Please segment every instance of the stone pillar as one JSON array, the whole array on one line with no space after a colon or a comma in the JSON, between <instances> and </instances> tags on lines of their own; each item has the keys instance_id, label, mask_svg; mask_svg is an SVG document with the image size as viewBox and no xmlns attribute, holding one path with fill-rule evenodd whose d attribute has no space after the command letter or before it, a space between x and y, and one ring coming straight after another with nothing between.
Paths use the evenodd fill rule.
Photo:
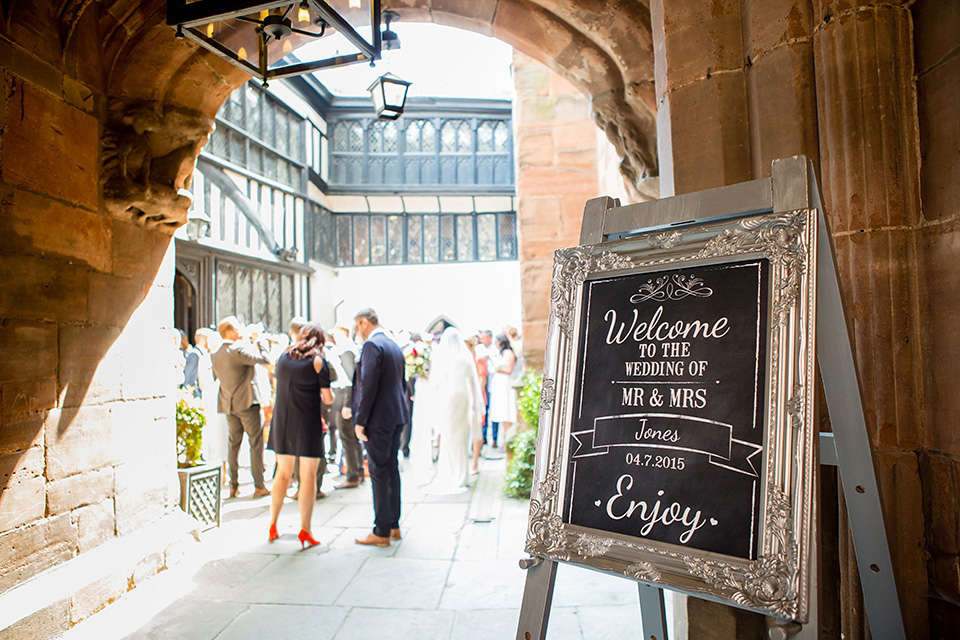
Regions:
<instances>
[{"instance_id":1,"label":"stone pillar","mask_svg":"<svg viewBox=\"0 0 960 640\"><path fill-rule=\"evenodd\" d=\"M517 51L514 56L514 75L517 94L514 109L517 173L519 256L521 264L521 290L525 357L531 366L542 367L552 278L553 250L578 244L584 203L599 194L597 163L598 130L592 119L589 100L571 84L542 64Z\"/></svg>"},{"instance_id":2,"label":"stone pillar","mask_svg":"<svg viewBox=\"0 0 960 640\"><path fill-rule=\"evenodd\" d=\"M818 154L812 54L812 22L808 0L728 0L706 4L692 0L652 0L651 5L657 103L657 130L662 196L680 194L769 176L771 160L803 153L816 161ZM764 634L764 621L759 615L710 602L690 598L677 603L684 611L678 613L689 621L689 637L694 639L721 638L758 638Z\"/></svg>"},{"instance_id":3,"label":"stone pillar","mask_svg":"<svg viewBox=\"0 0 960 640\"><path fill-rule=\"evenodd\" d=\"M724 0L712 3L709 12L701 2L691 0L675 1L651 0L651 14L654 48L658 152L660 171L660 196L664 197L749 180L751 173L748 118L741 31L741 4L739 0Z\"/></svg>"},{"instance_id":4,"label":"stone pillar","mask_svg":"<svg viewBox=\"0 0 960 640\"><path fill-rule=\"evenodd\" d=\"M815 58L821 155L821 181L837 253L838 266L852 326L868 426L873 444L888 533L908 637L928 638L923 502L918 452L922 444L923 366L919 348L922 344L917 246L920 215L916 93L913 75L912 21L907 2L878 4L828 0L815 2ZM841 586L842 632L847 639L867 637L852 546L841 534ZM841 531L847 530L841 516Z\"/></svg>"},{"instance_id":5,"label":"stone pillar","mask_svg":"<svg viewBox=\"0 0 960 640\"><path fill-rule=\"evenodd\" d=\"M914 71L917 80L922 214L919 241L922 280L926 294L921 322L924 362L924 452L920 459L921 482L925 489L924 502L928 559L930 637L948 637L960 630L960 607L956 607L956 594L960 594L960 503L960 433L956 418L960 413L960 395L956 391L956 381L960 375L960 359L942 355L960 353L960 334L957 330L957 319L960 315L960 280L956 277L960 254L960 140L956 106L960 100L960 4L921 0L911 5L914 27Z\"/></svg>"}]
</instances>

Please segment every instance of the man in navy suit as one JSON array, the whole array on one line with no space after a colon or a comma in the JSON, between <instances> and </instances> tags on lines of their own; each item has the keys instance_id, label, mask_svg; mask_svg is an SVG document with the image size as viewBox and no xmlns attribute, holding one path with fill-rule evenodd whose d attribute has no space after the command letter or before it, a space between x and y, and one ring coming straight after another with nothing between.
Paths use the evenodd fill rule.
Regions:
<instances>
[{"instance_id":1,"label":"man in navy suit","mask_svg":"<svg viewBox=\"0 0 960 640\"><path fill-rule=\"evenodd\" d=\"M405 391L405 363L401 348L379 328L378 316L374 310L367 308L358 312L354 318L358 338L365 340L354 374L353 413L357 438L365 444L372 487L375 518L373 532L364 538L356 539L357 544L387 547L391 540L400 540L399 522L401 505L398 454L403 426L409 419Z\"/></svg>"}]
</instances>

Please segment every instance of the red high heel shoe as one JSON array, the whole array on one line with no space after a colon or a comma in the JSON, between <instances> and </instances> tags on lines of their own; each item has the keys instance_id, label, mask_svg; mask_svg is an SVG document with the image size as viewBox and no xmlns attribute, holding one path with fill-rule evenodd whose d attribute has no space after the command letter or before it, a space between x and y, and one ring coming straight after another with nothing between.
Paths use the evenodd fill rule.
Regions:
<instances>
[{"instance_id":1,"label":"red high heel shoe","mask_svg":"<svg viewBox=\"0 0 960 640\"><path fill-rule=\"evenodd\" d=\"M308 533L304 530L301 529L298 535L298 538L301 543L303 549L314 547L319 545L320 543L316 540Z\"/></svg>"},{"instance_id":2,"label":"red high heel shoe","mask_svg":"<svg viewBox=\"0 0 960 640\"><path fill-rule=\"evenodd\" d=\"M272 543L272 542L276 540L280 537L275 524L270 526L268 536L268 542Z\"/></svg>"}]
</instances>

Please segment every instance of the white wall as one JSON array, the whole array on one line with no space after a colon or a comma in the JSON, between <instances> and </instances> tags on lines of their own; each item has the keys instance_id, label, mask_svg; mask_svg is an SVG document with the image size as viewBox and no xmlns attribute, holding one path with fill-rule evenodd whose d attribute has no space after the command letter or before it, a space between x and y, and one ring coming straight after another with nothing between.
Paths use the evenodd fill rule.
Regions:
<instances>
[{"instance_id":1,"label":"white wall","mask_svg":"<svg viewBox=\"0 0 960 640\"><path fill-rule=\"evenodd\" d=\"M309 309L306 315L309 320L319 322L328 329L335 325L334 320L333 306L337 301L331 301L330 293L333 289L337 271L334 268L312 260L309 265L315 270L310 279Z\"/></svg>"},{"instance_id":2,"label":"white wall","mask_svg":"<svg viewBox=\"0 0 960 640\"><path fill-rule=\"evenodd\" d=\"M507 324L519 327L521 322L520 285L520 269L518 261L338 268L330 279L322 267L316 264L317 272L311 279L311 303L313 318L329 326L333 322L333 307L343 300L337 310L336 322L350 326L355 312L364 307L373 307L379 314L383 325L391 329L421 331L440 315L444 315L465 332L488 327L495 332Z\"/></svg>"}]
</instances>

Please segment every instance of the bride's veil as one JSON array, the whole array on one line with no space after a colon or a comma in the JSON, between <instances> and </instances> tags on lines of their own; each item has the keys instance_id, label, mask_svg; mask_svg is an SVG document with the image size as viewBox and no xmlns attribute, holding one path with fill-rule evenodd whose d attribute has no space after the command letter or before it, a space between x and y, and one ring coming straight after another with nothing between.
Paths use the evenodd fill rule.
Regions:
<instances>
[{"instance_id":1,"label":"bride's veil","mask_svg":"<svg viewBox=\"0 0 960 640\"><path fill-rule=\"evenodd\" d=\"M448 327L443 333L438 344L432 351L430 361L430 378L434 393L443 394L440 397L466 393L470 403L469 409L471 417L476 416L479 409L481 421L483 408L478 376L475 363L458 329L454 327Z\"/></svg>"}]
</instances>

